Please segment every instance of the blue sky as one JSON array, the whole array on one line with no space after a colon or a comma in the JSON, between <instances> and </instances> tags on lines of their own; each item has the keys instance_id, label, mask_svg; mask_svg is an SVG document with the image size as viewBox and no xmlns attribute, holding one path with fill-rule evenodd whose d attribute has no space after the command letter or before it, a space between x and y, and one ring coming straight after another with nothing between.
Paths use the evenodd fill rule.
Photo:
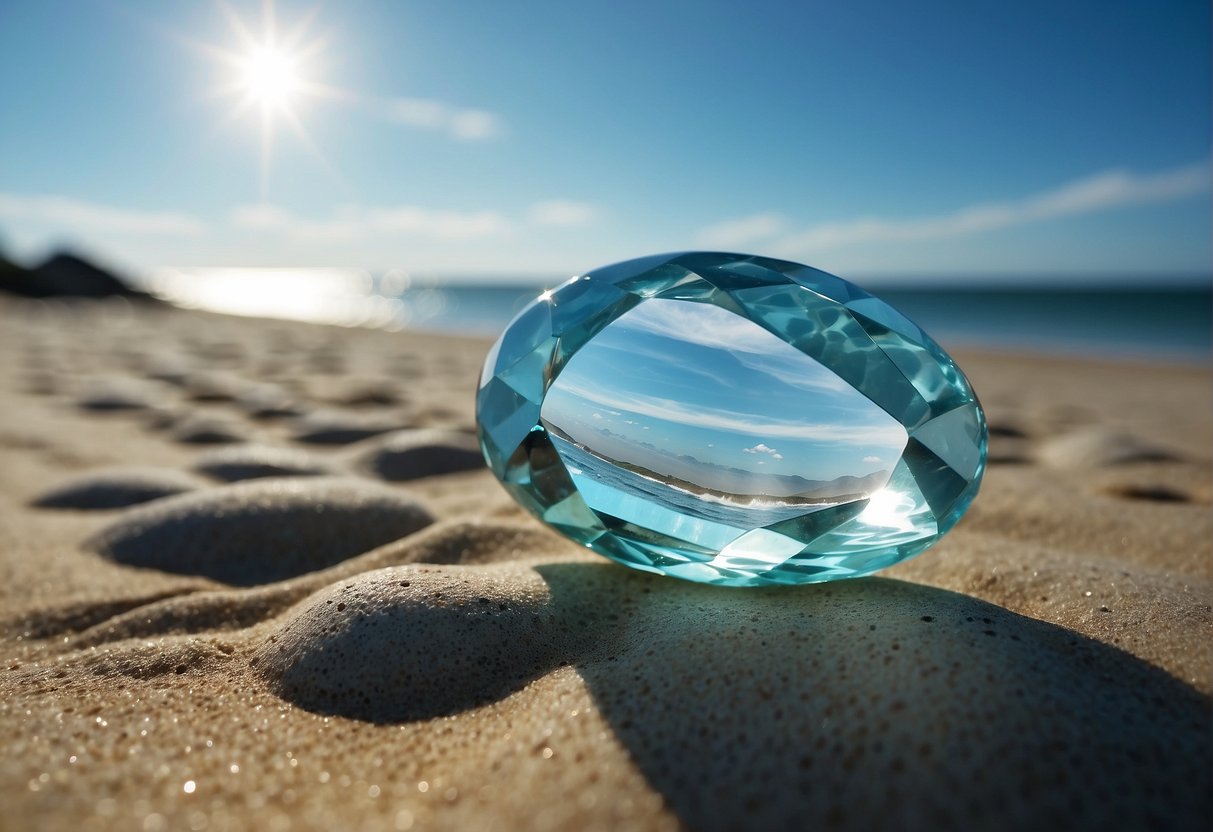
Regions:
<instances>
[{"instance_id":1,"label":"blue sky","mask_svg":"<svg viewBox=\"0 0 1213 832\"><path fill-rule=\"evenodd\" d=\"M1210 12L1206 2L717 3L708 2L523 3L277 2L276 29L283 36L311 14L288 103L299 129L272 107L273 142L264 154L260 104L232 115L247 92L242 61L266 32L261 3L161 2L149 0L0 1L0 242L20 256L35 256L51 243L69 241L136 272L168 265L400 267L418 273L565 275L646 253L691 248L726 248L799 260L850 277L886 274L1209 273ZM243 43L228 18L242 19L255 44Z\"/></svg>"},{"instance_id":2,"label":"blue sky","mask_svg":"<svg viewBox=\"0 0 1213 832\"><path fill-rule=\"evenodd\" d=\"M722 469L736 469L760 475L794 475L820 481L892 470L908 438L902 425L840 378L777 337L744 318L709 304L669 300L648 300L615 321L574 356L546 394L542 418L602 455L638 464L727 492L735 476ZM693 457L701 466L677 457Z\"/></svg>"}]
</instances>

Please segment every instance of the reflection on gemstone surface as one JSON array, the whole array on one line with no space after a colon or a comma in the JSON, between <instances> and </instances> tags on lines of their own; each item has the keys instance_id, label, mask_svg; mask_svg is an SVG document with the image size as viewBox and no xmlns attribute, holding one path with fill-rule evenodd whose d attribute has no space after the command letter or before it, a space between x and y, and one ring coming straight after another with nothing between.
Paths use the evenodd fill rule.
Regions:
<instances>
[{"instance_id":1,"label":"reflection on gemstone surface","mask_svg":"<svg viewBox=\"0 0 1213 832\"><path fill-rule=\"evenodd\" d=\"M696 253L621 264L580 277L540 297L511 324L487 360L477 405L482 441L489 464L520 503L567 536L629 565L699 581L738 585L809 582L865 574L918 553L954 524L975 493L985 459L985 422L965 378L939 347L891 308L840 279L796 264L736 255Z\"/></svg>"},{"instance_id":2,"label":"reflection on gemstone surface","mask_svg":"<svg viewBox=\"0 0 1213 832\"><path fill-rule=\"evenodd\" d=\"M735 535L756 521L763 525L820 508L864 498L883 487L908 438L901 424L820 364L747 319L707 304L653 299L616 319L575 355L549 389L541 411L542 421L589 507L627 518L628 497L667 501L696 517L732 526Z\"/></svg>"}]
</instances>

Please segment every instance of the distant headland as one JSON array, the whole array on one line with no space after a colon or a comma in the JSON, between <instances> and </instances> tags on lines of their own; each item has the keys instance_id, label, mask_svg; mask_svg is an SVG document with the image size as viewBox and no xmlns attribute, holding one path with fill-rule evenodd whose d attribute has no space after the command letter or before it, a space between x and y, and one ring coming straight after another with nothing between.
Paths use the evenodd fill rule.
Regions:
<instances>
[{"instance_id":1,"label":"distant headland","mask_svg":"<svg viewBox=\"0 0 1213 832\"><path fill-rule=\"evenodd\" d=\"M34 298L68 297L81 298L98 298L121 297L140 302L159 302L152 295L132 287L128 281L73 252L59 250L39 264L28 268L12 261L0 251L0 292Z\"/></svg>"}]
</instances>

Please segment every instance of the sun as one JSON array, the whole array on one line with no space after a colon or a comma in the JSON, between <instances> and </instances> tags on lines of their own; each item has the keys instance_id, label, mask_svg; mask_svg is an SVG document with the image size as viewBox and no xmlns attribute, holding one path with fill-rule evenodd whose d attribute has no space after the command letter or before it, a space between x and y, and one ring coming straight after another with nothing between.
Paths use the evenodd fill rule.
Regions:
<instances>
[{"instance_id":1,"label":"sun","mask_svg":"<svg viewBox=\"0 0 1213 832\"><path fill-rule=\"evenodd\" d=\"M208 44L185 38L186 42L213 59L223 71L213 95L232 101L233 106L221 124L237 121L251 113L260 116L254 120L259 140L259 195L263 200L267 197L274 138L279 126L285 126L307 147L329 173L338 178L306 129L302 119L308 104L321 99L341 100L343 91L316 81L317 60L326 49L327 38L310 30L319 6L288 30L279 29L274 0L263 0L260 26L245 22L225 0L214 0L235 42L225 46Z\"/></svg>"},{"instance_id":2,"label":"sun","mask_svg":"<svg viewBox=\"0 0 1213 832\"><path fill-rule=\"evenodd\" d=\"M263 110L279 110L290 109L297 103L304 88L299 60L296 56L274 46L258 46L241 60L239 69L241 85L246 95Z\"/></svg>"}]
</instances>

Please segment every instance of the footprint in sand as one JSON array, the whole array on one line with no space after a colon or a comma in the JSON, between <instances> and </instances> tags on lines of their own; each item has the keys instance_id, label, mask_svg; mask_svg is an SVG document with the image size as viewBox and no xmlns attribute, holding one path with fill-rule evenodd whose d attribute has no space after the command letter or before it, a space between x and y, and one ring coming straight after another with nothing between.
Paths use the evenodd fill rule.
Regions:
<instances>
[{"instance_id":1,"label":"footprint in sand","mask_svg":"<svg viewBox=\"0 0 1213 832\"><path fill-rule=\"evenodd\" d=\"M296 421L292 438L296 441L315 444L349 444L402 428L399 419L388 415L368 414L328 410L318 410L307 414Z\"/></svg>"},{"instance_id":2,"label":"footprint in sand","mask_svg":"<svg viewBox=\"0 0 1213 832\"><path fill-rule=\"evenodd\" d=\"M433 475L452 473L483 468L485 463L476 438L470 433L452 430L435 429L398 430L381 437L370 439L349 450L356 469L389 481L407 481Z\"/></svg>"},{"instance_id":3,"label":"footprint in sand","mask_svg":"<svg viewBox=\"0 0 1213 832\"><path fill-rule=\"evenodd\" d=\"M245 586L276 581L329 566L419 530L433 522L429 511L415 498L400 489L357 479L314 477L308 478L262 479L171 497L129 511L87 541L86 548L120 563L178 573L205 576L226 583Z\"/></svg>"},{"instance_id":4,"label":"footprint in sand","mask_svg":"<svg viewBox=\"0 0 1213 832\"><path fill-rule=\"evenodd\" d=\"M126 507L194 490L204 484L199 478L176 469L148 467L118 467L85 473L42 493L30 503L36 507L74 509L108 509Z\"/></svg>"}]
</instances>

